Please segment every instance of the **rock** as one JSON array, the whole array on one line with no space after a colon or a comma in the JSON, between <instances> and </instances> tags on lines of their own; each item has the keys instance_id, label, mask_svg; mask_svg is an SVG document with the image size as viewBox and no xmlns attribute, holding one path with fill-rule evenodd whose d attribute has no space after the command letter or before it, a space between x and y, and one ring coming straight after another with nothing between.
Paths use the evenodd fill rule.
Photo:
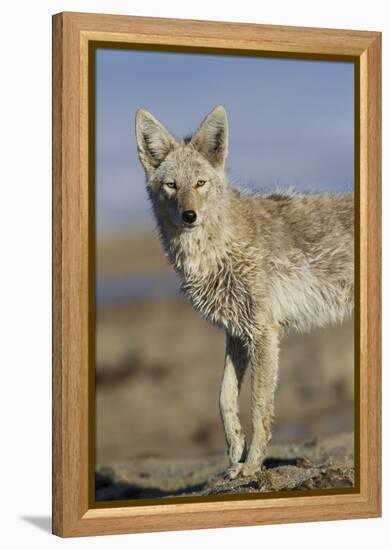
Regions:
<instances>
[{"instance_id":1,"label":"rock","mask_svg":"<svg viewBox=\"0 0 391 550\"><path fill-rule=\"evenodd\" d=\"M225 456L215 456L185 459L157 458L132 459L110 467L100 466L96 472L96 500L101 501L124 499L143 499L176 496L205 496L250 493L258 493L290 491L304 491L313 489L342 488L353 487L355 478L354 459L354 434L340 434L332 437L295 444L273 444L269 446L262 470L253 478L226 479L224 472L228 464Z\"/></svg>"}]
</instances>

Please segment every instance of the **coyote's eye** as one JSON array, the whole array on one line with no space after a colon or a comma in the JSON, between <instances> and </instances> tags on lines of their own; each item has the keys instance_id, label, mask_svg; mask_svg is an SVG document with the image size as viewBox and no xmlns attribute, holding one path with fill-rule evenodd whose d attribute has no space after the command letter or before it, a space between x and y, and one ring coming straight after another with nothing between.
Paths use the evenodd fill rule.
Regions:
<instances>
[{"instance_id":1,"label":"coyote's eye","mask_svg":"<svg viewBox=\"0 0 391 550\"><path fill-rule=\"evenodd\" d=\"M203 180L201 179L197 181L197 187L201 187L205 185L206 181L207 180Z\"/></svg>"},{"instance_id":2,"label":"coyote's eye","mask_svg":"<svg viewBox=\"0 0 391 550\"><path fill-rule=\"evenodd\" d=\"M165 182L164 185L169 188L172 189L176 189L176 183L174 182Z\"/></svg>"}]
</instances>

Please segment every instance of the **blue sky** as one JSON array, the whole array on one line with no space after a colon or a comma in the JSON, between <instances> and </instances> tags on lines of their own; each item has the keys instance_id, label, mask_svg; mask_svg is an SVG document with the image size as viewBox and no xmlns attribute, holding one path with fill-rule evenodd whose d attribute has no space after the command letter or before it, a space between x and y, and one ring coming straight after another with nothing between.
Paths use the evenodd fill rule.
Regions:
<instances>
[{"instance_id":1,"label":"blue sky","mask_svg":"<svg viewBox=\"0 0 391 550\"><path fill-rule=\"evenodd\" d=\"M141 107L148 109L177 137L191 134L209 111L219 104L225 105L228 115L230 136L227 175L234 185L258 190L289 187L310 192L327 191L336 192L353 190L354 174L354 67L351 63L210 55L98 49L96 55L96 128L97 134L96 171L97 229L104 232L135 225L150 225L153 221L146 195L143 171L138 161L134 131L135 112Z\"/></svg>"}]
</instances>

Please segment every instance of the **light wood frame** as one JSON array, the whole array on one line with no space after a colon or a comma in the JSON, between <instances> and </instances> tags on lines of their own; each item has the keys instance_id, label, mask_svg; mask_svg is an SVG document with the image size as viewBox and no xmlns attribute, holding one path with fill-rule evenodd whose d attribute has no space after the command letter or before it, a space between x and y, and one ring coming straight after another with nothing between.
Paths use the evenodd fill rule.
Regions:
<instances>
[{"instance_id":1,"label":"light wood frame","mask_svg":"<svg viewBox=\"0 0 391 550\"><path fill-rule=\"evenodd\" d=\"M380 314L381 240L381 33L375 32L289 27L74 13L61 13L53 17L53 533L64 537L90 535L235 526L355 518L376 517L381 514ZM89 470L89 447L91 423L89 408L92 383L88 367L92 355L88 345L91 314L88 297L95 287L89 267L90 250L88 232L93 215L89 182L88 139L91 116L88 103L89 45L90 41L109 41L156 47L197 48L271 54L286 57L344 56L355 61L357 69L358 147L356 151L356 176L360 186L357 192L356 255L358 259L356 304L359 310L356 352L359 357L359 371L356 384L358 431L355 448L359 454L359 489L355 493L274 497L228 501L210 501L93 508L90 497L92 480Z\"/></svg>"}]
</instances>

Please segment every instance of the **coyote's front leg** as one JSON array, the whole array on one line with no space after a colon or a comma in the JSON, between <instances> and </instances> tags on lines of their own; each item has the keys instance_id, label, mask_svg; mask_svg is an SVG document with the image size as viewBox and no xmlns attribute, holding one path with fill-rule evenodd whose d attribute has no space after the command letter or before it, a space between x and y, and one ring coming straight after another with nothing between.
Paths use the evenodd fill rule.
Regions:
<instances>
[{"instance_id":1,"label":"coyote's front leg","mask_svg":"<svg viewBox=\"0 0 391 550\"><path fill-rule=\"evenodd\" d=\"M274 327L262 328L259 335L254 337L250 346L249 359L251 374L251 386L252 440L245 462L230 472L230 478L240 475L245 477L252 476L261 469L266 447L271 437L271 429L274 412L274 396L277 382L278 362L278 329Z\"/></svg>"},{"instance_id":2,"label":"coyote's front leg","mask_svg":"<svg viewBox=\"0 0 391 550\"><path fill-rule=\"evenodd\" d=\"M220 411L223 423L228 450L229 459L231 468L237 467L244 458L246 447L245 436L240 423L238 405L238 398L242 381L248 362L248 351L240 340L227 334L226 337L226 349L224 370L221 383L220 394Z\"/></svg>"}]
</instances>

